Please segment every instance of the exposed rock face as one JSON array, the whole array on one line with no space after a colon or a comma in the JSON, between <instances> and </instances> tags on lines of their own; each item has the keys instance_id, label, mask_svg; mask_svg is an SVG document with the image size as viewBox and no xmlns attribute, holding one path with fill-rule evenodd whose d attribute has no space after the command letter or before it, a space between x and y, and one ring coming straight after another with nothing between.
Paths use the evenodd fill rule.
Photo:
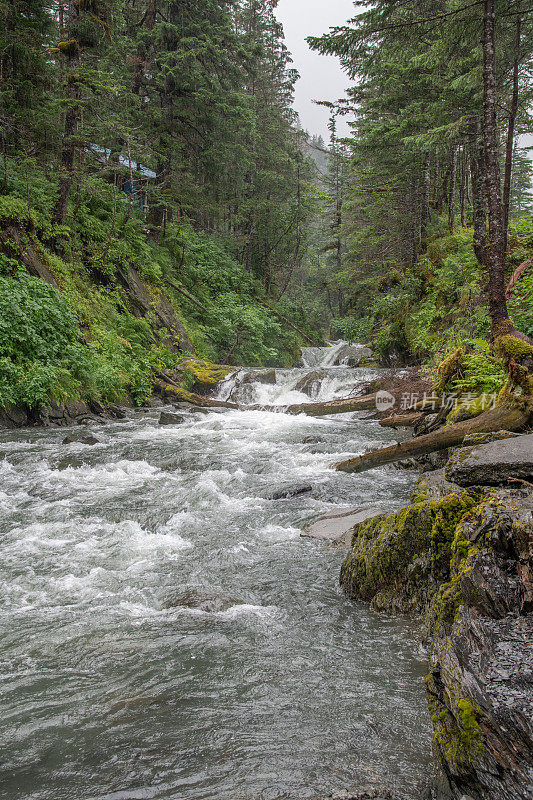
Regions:
<instances>
[{"instance_id":1,"label":"exposed rock face","mask_svg":"<svg viewBox=\"0 0 533 800\"><path fill-rule=\"evenodd\" d=\"M39 410L30 411L26 409L15 407L0 409L0 425L9 428L17 428L29 425L56 426L63 427L99 423L103 423L107 420L121 420L126 418L127 412L124 408L112 403L105 406L95 400L91 400L88 404L82 401L69 401L63 404L52 402L46 407Z\"/></svg>"},{"instance_id":2,"label":"exposed rock face","mask_svg":"<svg viewBox=\"0 0 533 800\"><path fill-rule=\"evenodd\" d=\"M533 479L533 433L519 436L500 439L476 446L458 449L451 457L446 468L446 478L462 486L477 485L496 485L506 483L509 478L529 480Z\"/></svg>"},{"instance_id":3,"label":"exposed rock face","mask_svg":"<svg viewBox=\"0 0 533 800\"><path fill-rule=\"evenodd\" d=\"M321 383L327 374L325 370L316 370L305 375L299 380L295 386L295 390L306 394L312 397L316 396Z\"/></svg>"},{"instance_id":4,"label":"exposed rock face","mask_svg":"<svg viewBox=\"0 0 533 800\"><path fill-rule=\"evenodd\" d=\"M117 275L128 292L133 313L137 316L142 317L150 314L155 328L164 329L167 333L167 341L170 347L183 353L193 353L193 347L187 334L172 305L166 296L158 290L148 288L134 268L130 266L126 269L117 269Z\"/></svg>"},{"instance_id":5,"label":"exposed rock face","mask_svg":"<svg viewBox=\"0 0 533 800\"><path fill-rule=\"evenodd\" d=\"M460 534L471 547L463 565L455 567L453 578L456 584L452 592L441 590L442 610L434 613L436 621L427 685L437 748L442 762L453 787L475 798L510 800L525 800L533 798L533 657L531 650L533 631L532 539L533 523L533 497L523 498L502 492L460 525Z\"/></svg>"},{"instance_id":6,"label":"exposed rock face","mask_svg":"<svg viewBox=\"0 0 533 800\"><path fill-rule=\"evenodd\" d=\"M303 529L301 535L304 537L314 538L324 540L340 546L349 546L352 536L352 530L354 525L381 514L382 512L376 508L354 508L343 511L332 511L320 517L313 523Z\"/></svg>"},{"instance_id":7,"label":"exposed rock face","mask_svg":"<svg viewBox=\"0 0 533 800\"><path fill-rule=\"evenodd\" d=\"M0 426L8 428L17 428L25 426L29 424L29 417L26 410L15 406L9 406L4 408L0 408Z\"/></svg>"},{"instance_id":8,"label":"exposed rock face","mask_svg":"<svg viewBox=\"0 0 533 800\"><path fill-rule=\"evenodd\" d=\"M477 800L529 800L533 797L533 659L530 642L533 630L533 493L526 489L472 489L446 494L451 485L442 474L420 480L413 504L394 514L375 517L354 527L352 547L342 567L341 582L351 597L371 601L375 609L421 612L430 651L430 671L426 681L436 748L451 787L452 797L459 799L464 795Z\"/></svg>"},{"instance_id":9,"label":"exposed rock face","mask_svg":"<svg viewBox=\"0 0 533 800\"><path fill-rule=\"evenodd\" d=\"M0 242L5 244L9 242L8 249L11 250L11 241L17 244L17 256L20 261L26 268L30 274L43 280L51 285L56 289L59 289L58 283L52 274L34 248L31 242L16 225L10 225L0 232Z\"/></svg>"}]
</instances>

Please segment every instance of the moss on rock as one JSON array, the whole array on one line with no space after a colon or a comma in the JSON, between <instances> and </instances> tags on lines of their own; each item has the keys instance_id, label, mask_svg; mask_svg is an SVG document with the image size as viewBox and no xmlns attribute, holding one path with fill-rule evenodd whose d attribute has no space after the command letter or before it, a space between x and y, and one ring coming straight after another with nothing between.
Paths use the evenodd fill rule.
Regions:
<instances>
[{"instance_id":1,"label":"moss on rock","mask_svg":"<svg viewBox=\"0 0 533 800\"><path fill-rule=\"evenodd\" d=\"M182 373L182 380L184 388L191 391L205 392L211 390L230 373L235 371L234 368L222 365L200 360L187 359L181 363Z\"/></svg>"},{"instance_id":2,"label":"moss on rock","mask_svg":"<svg viewBox=\"0 0 533 800\"><path fill-rule=\"evenodd\" d=\"M422 611L435 591L438 583L448 578L452 549L456 528L461 519L477 502L477 498L467 491L448 495L438 500L422 500L406 507L393 514L378 516L354 527L351 550L341 568L340 582L351 597L371 601L375 609L407 612L415 610Z\"/></svg>"}]
</instances>

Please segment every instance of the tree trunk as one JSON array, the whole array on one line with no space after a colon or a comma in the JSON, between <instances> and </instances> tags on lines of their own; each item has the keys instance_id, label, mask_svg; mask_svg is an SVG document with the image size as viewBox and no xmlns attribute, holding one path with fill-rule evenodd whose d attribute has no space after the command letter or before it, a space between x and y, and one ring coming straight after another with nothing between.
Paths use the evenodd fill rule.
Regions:
<instances>
[{"instance_id":1,"label":"tree trunk","mask_svg":"<svg viewBox=\"0 0 533 800\"><path fill-rule=\"evenodd\" d=\"M457 147L455 144L452 149L452 160L450 172L450 185L448 203L448 224L450 232L453 232L455 225L455 203L456 187L457 165Z\"/></svg>"},{"instance_id":2,"label":"tree trunk","mask_svg":"<svg viewBox=\"0 0 533 800\"><path fill-rule=\"evenodd\" d=\"M486 240L487 233L486 228L486 201L483 148L480 138L477 123L471 138L470 157L470 162L472 197L473 229L473 247L475 255L480 265L484 265Z\"/></svg>"},{"instance_id":3,"label":"tree trunk","mask_svg":"<svg viewBox=\"0 0 533 800\"><path fill-rule=\"evenodd\" d=\"M403 414L394 414L389 417L384 418L380 420L379 424L383 427L397 428L402 427L413 427L427 415L423 412L415 412L417 411Z\"/></svg>"},{"instance_id":4,"label":"tree trunk","mask_svg":"<svg viewBox=\"0 0 533 800\"><path fill-rule=\"evenodd\" d=\"M80 108L79 102L80 98L78 78L77 73L80 66L80 50L77 38L79 19L78 3L73 0L68 3L68 41L63 43L59 49L67 58L66 85L66 98L67 104L61 153L59 189L59 196L53 212L53 220L60 225L64 224L67 215L67 211L74 174L75 158L77 146L76 139L79 124Z\"/></svg>"},{"instance_id":5,"label":"tree trunk","mask_svg":"<svg viewBox=\"0 0 533 800\"><path fill-rule=\"evenodd\" d=\"M504 223L504 212L501 193L499 153L499 139L497 123L497 99L495 65L495 0L484 0L483 29L483 134L488 220L488 240L485 249L485 263L488 273L489 307L493 339L497 338L501 328L501 323L509 320L505 292L506 286L504 269L506 241Z\"/></svg>"},{"instance_id":6,"label":"tree trunk","mask_svg":"<svg viewBox=\"0 0 533 800\"><path fill-rule=\"evenodd\" d=\"M344 472L355 473L364 471L401 460L430 453L450 447L460 445L467 434L489 432L503 430L515 432L524 429L528 424L530 417L530 412L517 407L510 408L498 406L482 413L476 418L440 428L436 431L397 444L380 450L370 452L337 464L336 469Z\"/></svg>"},{"instance_id":7,"label":"tree trunk","mask_svg":"<svg viewBox=\"0 0 533 800\"><path fill-rule=\"evenodd\" d=\"M467 185L466 153L463 147L461 154L461 171L460 194L460 206L461 226L466 228L466 207Z\"/></svg>"},{"instance_id":8,"label":"tree trunk","mask_svg":"<svg viewBox=\"0 0 533 800\"><path fill-rule=\"evenodd\" d=\"M428 227L430 219L430 199L431 177L431 166L430 151L427 150L424 157L423 179L421 201L421 209L420 236L421 250L424 251L427 241Z\"/></svg>"},{"instance_id":9,"label":"tree trunk","mask_svg":"<svg viewBox=\"0 0 533 800\"><path fill-rule=\"evenodd\" d=\"M505 249L506 251L510 205L511 181L512 174L514 141L514 135L515 123L518 110L519 92L519 73L521 30L521 17L519 14L516 19L514 51L513 76L513 84L511 104L509 115L506 145L505 168L503 190L504 235L505 239Z\"/></svg>"}]
</instances>

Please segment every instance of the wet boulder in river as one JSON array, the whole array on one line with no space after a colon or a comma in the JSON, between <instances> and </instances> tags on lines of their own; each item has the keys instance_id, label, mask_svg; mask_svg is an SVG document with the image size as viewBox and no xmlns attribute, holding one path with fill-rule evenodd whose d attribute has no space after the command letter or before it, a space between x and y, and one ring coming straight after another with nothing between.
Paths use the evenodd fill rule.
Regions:
<instances>
[{"instance_id":1,"label":"wet boulder in river","mask_svg":"<svg viewBox=\"0 0 533 800\"><path fill-rule=\"evenodd\" d=\"M88 445L94 445L101 442L99 439L91 434L87 434L74 432L69 434L63 439L62 444L71 444L76 443Z\"/></svg>"},{"instance_id":2,"label":"wet boulder in river","mask_svg":"<svg viewBox=\"0 0 533 800\"><path fill-rule=\"evenodd\" d=\"M273 385L276 383L276 373L275 369L268 369L266 370L256 370L248 372L244 375L240 381L240 386L249 383L257 383Z\"/></svg>"},{"instance_id":3,"label":"wet boulder in river","mask_svg":"<svg viewBox=\"0 0 533 800\"><path fill-rule=\"evenodd\" d=\"M275 491L271 494L269 499L275 500L286 499L291 499L295 497L312 491L313 487L307 484L297 484L283 487Z\"/></svg>"},{"instance_id":4,"label":"wet boulder in river","mask_svg":"<svg viewBox=\"0 0 533 800\"><path fill-rule=\"evenodd\" d=\"M339 545L350 546L354 525L361 523L382 513L381 509L373 508L365 508L358 507L356 508L342 510L336 509L320 517L313 523L303 529L301 535L305 537L320 539Z\"/></svg>"},{"instance_id":5,"label":"wet boulder in river","mask_svg":"<svg viewBox=\"0 0 533 800\"><path fill-rule=\"evenodd\" d=\"M161 412L158 425L177 425L181 424L185 421L185 417L182 415L176 414L169 412Z\"/></svg>"},{"instance_id":6,"label":"wet boulder in river","mask_svg":"<svg viewBox=\"0 0 533 800\"><path fill-rule=\"evenodd\" d=\"M164 603L164 608L175 608L180 607L200 610L209 613L219 613L225 611L234 606L239 602L232 598L200 592L194 589L188 589L174 596Z\"/></svg>"},{"instance_id":7,"label":"wet boulder in river","mask_svg":"<svg viewBox=\"0 0 533 800\"><path fill-rule=\"evenodd\" d=\"M295 390L306 394L312 396L320 386L320 384L327 374L325 370L321 369L322 370L315 370L303 376L295 386Z\"/></svg>"},{"instance_id":8,"label":"wet boulder in river","mask_svg":"<svg viewBox=\"0 0 533 800\"><path fill-rule=\"evenodd\" d=\"M372 357L372 350L364 345L358 344L351 345L347 344L339 350L333 363L336 365L343 365L351 367L354 367L359 365L361 361Z\"/></svg>"}]
</instances>

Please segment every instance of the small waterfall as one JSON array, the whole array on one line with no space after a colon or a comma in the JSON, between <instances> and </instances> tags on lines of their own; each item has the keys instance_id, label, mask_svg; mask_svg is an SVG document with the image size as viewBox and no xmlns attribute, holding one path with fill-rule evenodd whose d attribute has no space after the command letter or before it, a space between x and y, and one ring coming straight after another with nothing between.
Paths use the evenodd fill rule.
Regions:
<instances>
[{"instance_id":1,"label":"small waterfall","mask_svg":"<svg viewBox=\"0 0 533 800\"><path fill-rule=\"evenodd\" d=\"M275 369L275 380L273 380L273 369L239 370L231 374L219 384L217 399L234 402L242 406L252 405L285 407L292 404L326 400L348 396L357 392L357 386L363 381L369 379L369 374L360 370L356 373L347 365L352 357L357 362L360 353L368 350L362 345L349 345L346 341L340 340L323 347L301 347L303 367L291 369ZM306 375L313 379L306 382Z\"/></svg>"},{"instance_id":2,"label":"small waterfall","mask_svg":"<svg viewBox=\"0 0 533 800\"><path fill-rule=\"evenodd\" d=\"M301 355L303 366L307 368L324 367L332 366L335 362L338 355L342 349L349 344L343 340L329 343L329 345L324 347L301 347Z\"/></svg>"}]
</instances>

